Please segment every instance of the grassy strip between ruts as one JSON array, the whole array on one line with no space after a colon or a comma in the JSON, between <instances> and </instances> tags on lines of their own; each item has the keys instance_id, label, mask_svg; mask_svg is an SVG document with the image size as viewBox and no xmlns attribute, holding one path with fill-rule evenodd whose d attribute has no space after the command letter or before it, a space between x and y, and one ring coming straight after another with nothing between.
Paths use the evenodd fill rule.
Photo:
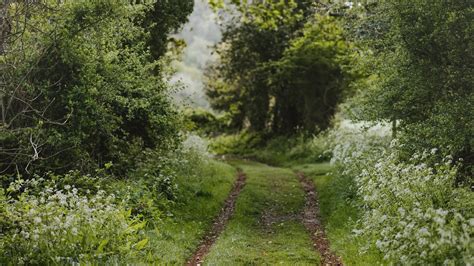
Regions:
<instances>
[{"instance_id":1,"label":"grassy strip between ruts","mask_svg":"<svg viewBox=\"0 0 474 266\"><path fill-rule=\"evenodd\" d=\"M308 234L301 222L301 213L305 202L304 193L294 173L290 169L277 168L253 162L233 161L232 163L243 169L247 176L247 183L237 200L236 209L233 217L209 254L204 260L205 265L272 265L276 264L293 265L314 265L319 263L320 258L313 248Z\"/></svg>"},{"instance_id":2,"label":"grassy strip between ruts","mask_svg":"<svg viewBox=\"0 0 474 266\"><path fill-rule=\"evenodd\" d=\"M312 179L316 186L318 193L322 220L333 251L342 258L344 265L382 265L382 255L375 250L370 249L364 254L359 253L360 248L368 242L363 239L354 237L352 231L355 227L355 223L359 217L358 210L350 198L351 193L349 192L350 186L349 180L335 177L331 172L333 169L329 163L322 163L318 164L314 164L294 165L293 169L300 171Z\"/></svg>"},{"instance_id":3,"label":"grassy strip between ruts","mask_svg":"<svg viewBox=\"0 0 474 266\"><path fill-rule=\"evenodd\" d=\"M205 233L211 225L213 219L219 212L232 187L237 175L236 169L226 163L214 161L210 161L203 171L202 176L190 178L180 177L177 182L183 191L182 195L191 195L178 204L173 209L168 218L157 224L156 229L149 231L150 245L152 249L146 261L150 263L162 265L183 265L193 252Z\"/></svg>"}]
</instances>

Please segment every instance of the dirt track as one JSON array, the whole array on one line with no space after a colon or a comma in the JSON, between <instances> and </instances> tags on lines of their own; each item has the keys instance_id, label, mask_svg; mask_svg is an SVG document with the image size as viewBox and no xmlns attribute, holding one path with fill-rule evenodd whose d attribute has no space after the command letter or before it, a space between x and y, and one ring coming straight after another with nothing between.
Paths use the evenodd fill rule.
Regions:
<instances>
[{"instance_id":1,"label":"dirt track","mask_svg":"<svg viewBox=\"0 0 474 266\"><path fill-rule=\"evenodd\" d=\"M202 261L206 254L208 254L210 249L224 229L228 221L234 212L235 207L235 203L237 199L239 194L245 185L246 180L246 176L243 172L239 170L238 177L228 197L225 202L223 207L218 215L213 222L212 228L206 233L198 248L194 253L190 260L185 264L191 266L201 265Z\"/></svg>"},{"instance_id":2,"label":"dirt track","mask_svg":"<svg viewBox=\"0 0 474 266\"><path fill-rule=\"evenodd\" d=\"M315 248L321 255L321 265L343 265L341 259L330 250L330 245L321 222L319 210L319 205L318 198L316 193L316 189L312 181L307 178L304 174L298 172L298 176L306 194L305 207L303 213L303 223L310 234Z\"/></svg>"},{"instance_id":3,"label":"dirt track","mask_svg":"<svg viewBox=\"0 0 474 266\"><path fill-rule=\"evenodd\" d=\"M321 256L321 265L343 265L342 260L330 250L330 246L321 221L319 210L319 204L316 189L312 181L303 174L298 172L299 179L305 194L305 206L301 218L302 222L309 233L312 240L314 248L318 251ZM206 233L198 247L191 258L187 261L186 265L201 265L206 255L207 255L219 236L224 230L235 209L236 200L246 183L247 176L240 170L239 170L237 179L234 184L232 189L219 214L214 220L211 229Z\"/></svg>"}]
</instances>

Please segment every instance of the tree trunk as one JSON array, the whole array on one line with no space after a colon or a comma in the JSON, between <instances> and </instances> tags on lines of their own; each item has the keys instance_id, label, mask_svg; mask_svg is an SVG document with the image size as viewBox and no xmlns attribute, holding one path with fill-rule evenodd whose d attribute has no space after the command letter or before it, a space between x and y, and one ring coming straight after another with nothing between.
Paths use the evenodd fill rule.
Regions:
<instances>
[{"instance_id":1,"label":"tree trunk","mask_svg":"<svg viewBox=\"0 0 474 266\"><path fill-rule=\"evenodd\" d=\"M394 119L392 121L392 139L398 138L397 137L397 121L398 120Z\"/></svg>"}]
</instances>

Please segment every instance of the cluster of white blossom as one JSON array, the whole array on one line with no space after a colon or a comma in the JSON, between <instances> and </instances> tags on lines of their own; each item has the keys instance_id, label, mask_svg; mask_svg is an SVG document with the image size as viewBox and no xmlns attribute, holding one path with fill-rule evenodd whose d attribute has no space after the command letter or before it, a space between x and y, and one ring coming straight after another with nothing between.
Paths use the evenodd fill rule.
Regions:
<instances>
[{"instance_id":1,"label":"cluster of white blossom","mask_svg":"<svg viewBox=\"0 0 474 266\"><path fill-rule=\"evenodd\" d=\"M201 156L208 157L212 157L212 156L209 152L208 147L208 143L206 140L199 136L194 134L188 134L186 138L183 142L183 150L186 152L194 152L200 154Z\"/></svg>"},{"instance_id":2,"label":"cluster of white blossom","mask_svg":"<svg viewBox=\"0 0 474 266\"><path fill-rule=\"evenodd\" d=\"M396 141L389 142L388 134L377 134L373 131L339 129L329 133L334 144L332 151L333 155L332 162L340 168L343 175L353 177L363 208L363 215L360 221L360 230L356 230L357 233L370 236L376 246L384 255L386 260L403 264L474 265L474 243L472 239L474 232L474 194L466 188L456 187L455 182L457 168L450 155L434 163L432 157L437 155L437 149L413 154L409 160L400 160L399 145Z\"/></svg>"},{"instance_id":3,"label":"cluster of white blossom","mask_svg":"<svg viewBox=\"0 0 474 266\"><path fill-rule=\"evenodd\" d=\"M46 186L39 188L45 184L40 180L32 180L28 181L18 180L10 185L5 194L3 190L0 194L1 207L0 216L2 216L0 237L1 257L7 258L15 264L29 264L74 263L98 261L107 257L118 257L128 255L133 252L133 245L142 239L140 230L145 224L137 219L131 217L130 212L125 210L117 201L113 195L108 195L102 190L93 195L80 195L78 189L72 186L66 185L60 189L56 187ZM40 190L33 193L29 190Z\"/></svg>"},{"instance_id":4,"label":"cluster of white blossom","mask_svg":"<svg viewBox=\"0 0 474 266\"><path fill-rule=\"evenodd\" d=\"M371 164L371 159L381 155L390 143L390 134L387 125L378 125L370 127L361 123L358 124L347 121L342 121L340 125L328 133L329 148L332 154L331 161L332 164L341 165L353 165L357 162L360 166L364 165ZM355 169L348 167L344 167L345 174L352 175L352 176L356 175L361 168L357 166ZM354 170L354 173L349 172Z\"/></svg>"}]
</instances>

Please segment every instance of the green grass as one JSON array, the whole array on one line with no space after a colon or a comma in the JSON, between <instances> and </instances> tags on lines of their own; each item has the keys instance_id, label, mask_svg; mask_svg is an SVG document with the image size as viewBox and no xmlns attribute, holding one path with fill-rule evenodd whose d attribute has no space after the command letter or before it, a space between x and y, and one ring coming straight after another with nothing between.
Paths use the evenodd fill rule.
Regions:
<instances>
[{"instance_id":1,"label":"green grass","mask_svg":"<svg viewBox=\"0 0 474 266\"><path fill-rule=\"evenodd\" d=\"M227 197L236 177L236 172L235 168L222 162L210 161L208 166L203 167L203 171L199 177L195 178L184 177L184 176L178 178L177 182L186 198L178 201L177 205L172 208L167 218L157 224L156 228L149 230L150 240L149 246L152 248L146 261L150 263L164 265L183 265L192 254L198 245L200 240L204 234L209 228L214 217L219 213L224 201Z\"/></svg>"},{"instance_id":2,"label":"green grass","mask_svg":"<svg viewBox=\"0 0 474 266\"><path fill-rule=\"evenodd\" d=\"M262 162L303 172L314 181L317 187L319 196L322 221L325 226L327 234L331 244L331 249L341 257L346 265L382 265L382 255L375 249L370 249L363 254L359 253L364 248L369 240L354 236L353 231L356 227L356 222L360 217L361 213L359 208L356 205L358 201L353 190L354 186L350 178L335 176L331 173L334 170L329 163L317 163L327 158L328 154L324 153L324 148L318 148L321 143L311 143L300 137L287 140L280 138L276 138L268 141L264 147L245 150L239 153L242 156L255 159Z\"/></svg>"},{"instance_id":3,"label":"green grass","mask_svg":"<svg viewBox=\"0 0 474 266\"><path fill-rule=\"evenodd\" d=\"M322 162L329 159L330 154L326 152L325 143L324 138L317 138L301 135L272 137L257 133L245 132L232 135L222 135L211 140L211 150L217 154L231 154L254 160L268 164L289 167L293 164L298 163L307 163Z\"/></svg>"},{"instance_id":4,"label":"green grass","mask_svg":"<svg viewBox=\"0 0 474 266\"><path fill-rule=\"evenodd\" d=\"M292 166L294 169L303 172L312 179L316 186L318 191L322 221L331 244L331 249L341 256L345 265L378 265L382 264L382 255L375 250L369 250L364 254L359 253L360 248L366 244L367 240L365 239L353 237L352 231L355 227L355 221L359 218L360 214L358 209L353 203L355 199L352 198L354 193L350 191L351 181L340 177L336 177L330 172L334 169L327 163L320 164L309 164Z\"/></svg>"},{"instance_id":5,"label":"green grass","mask_svg":"<svg viewBox=\"0 0 474 266\"><path fill-rule=\"evenodd\" d=\"M308 234L297 216L302 211L304 204L304 193L294 173L288 169L270 167L265 165L251 162L233 161L237 166L242 168L247 175L247 183L237 200L235 213L226 228L205 259L205 265L272 265L276 264L291 265L314 265L319 264L320 259L313 247ZM264 216L271 216L275 224L267 226L262 221Z\"/></svg>"}]
</instances>

